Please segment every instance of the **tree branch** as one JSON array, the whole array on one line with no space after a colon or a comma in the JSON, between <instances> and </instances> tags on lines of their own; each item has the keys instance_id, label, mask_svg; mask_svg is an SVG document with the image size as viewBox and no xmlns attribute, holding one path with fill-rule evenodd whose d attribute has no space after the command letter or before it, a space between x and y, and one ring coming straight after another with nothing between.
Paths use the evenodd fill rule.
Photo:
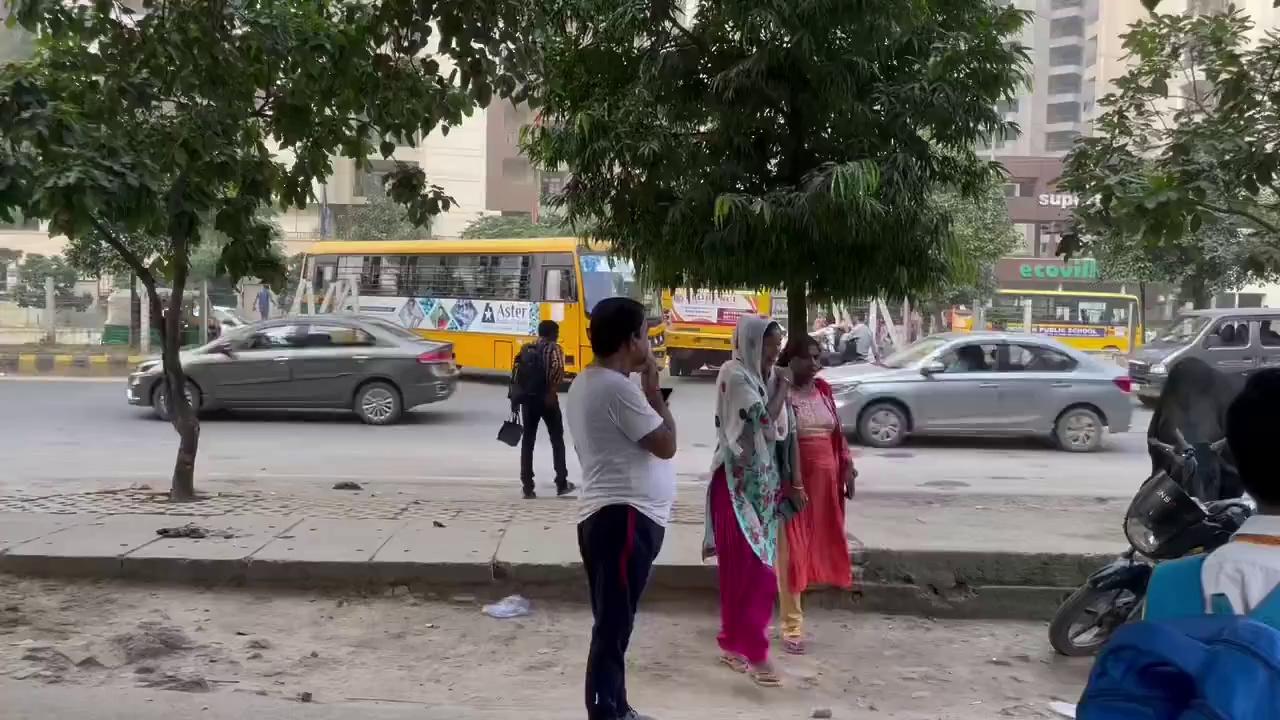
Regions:
<instances>
[{"instance_id":1,"label":"tree branch","mask_svg":"<svg viewBox=\"0 0 1280 720\"><path fill-rule=\"evenodd\" d=\"M1248 219L1270 233L1280 235L1280 227L1273 223L1250 211L1238 208L1234 208L1229 206L1220 206L1201 201L1196 204L1209 211L1225 215L1231 215Z\"/></svg>"}]
</instances>

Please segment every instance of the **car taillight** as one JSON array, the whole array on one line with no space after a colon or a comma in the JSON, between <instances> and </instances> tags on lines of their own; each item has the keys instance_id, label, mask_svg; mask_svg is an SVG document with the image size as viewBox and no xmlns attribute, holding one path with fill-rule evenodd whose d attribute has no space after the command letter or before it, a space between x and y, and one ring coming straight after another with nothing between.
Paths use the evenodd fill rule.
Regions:
<instances>
[{"instance_id":1,"label":"car taillight","mask_svg":"<svg viewBox=\"0 0 1280 720\"><path fill-rule=\"evenodd\" d=\"M1126 376L1118 377L1113 379L1113 383L1124 393L1132 393L1132 381L1130 377Z\"/></svg>"},{"instance_id":2,"label":"car taillight","mask_svg":"<svg viewBox=\"0 0 1280 720\"><path fill-rule=\"evenodd\" d=\"M442 348L420 354L417 359L418 363L423 364L445 363L453 361L453 353L451 349L446 348Z\"/></svg>"}]
</instances>

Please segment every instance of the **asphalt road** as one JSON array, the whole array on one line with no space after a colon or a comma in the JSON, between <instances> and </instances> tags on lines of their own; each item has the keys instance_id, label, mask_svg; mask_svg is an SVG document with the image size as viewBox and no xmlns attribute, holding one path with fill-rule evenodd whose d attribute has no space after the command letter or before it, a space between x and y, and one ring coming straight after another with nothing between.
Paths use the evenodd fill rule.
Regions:
<instances>
[{"instance_id":1,"label":"asphalt road","mask_svg":"<svg viewBox=\"0 0 1280 720\"><path fill-rule=\"evenodd\" d=\"M380 487L436 488L454 498L517 495L518 451L496 442L495 435L506 414L505 386L492 382L468 380L448 402L419 408L404 425L369 428L347 414L311 413L216 414L203 420L197 476L204 489L248 488L284 492L328 489L336 480L377 481ZM127 406L123 380L93 381L0 378L0 494L36 494L125 487L133 483L166 486L178 439L169 425L152 419L148 410ZM1130 496L1150 468L1143 439L1149 413L1135 413L1133 432L1111 436L1104 451L1086 455L1062 453L1036 440L914 440L892 451L859 448L860 492L953 492L1011 495ZM714 386L710 377L669 379L674 392L671 400L679 431L678 475L681 483L700 484L710 463L715 434L711 422ZM539 444L535 470L547 491L552 478L550 449L544 441ZM571 478L580 473L570 444L569 459Z\"/></svg>"}]
</instances>

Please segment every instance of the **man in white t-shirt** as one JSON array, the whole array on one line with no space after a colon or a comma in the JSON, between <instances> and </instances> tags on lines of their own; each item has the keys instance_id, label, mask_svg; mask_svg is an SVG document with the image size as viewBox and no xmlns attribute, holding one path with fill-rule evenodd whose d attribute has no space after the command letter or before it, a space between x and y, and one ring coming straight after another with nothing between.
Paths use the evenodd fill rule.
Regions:
<instances>
[{"instance_id":1,"label":"man in white t-shirt","mask_svg":"<svg viewBox=\"0 0 1280 720\"><path fill-rule=\"evenodd\" d=\"M589 585L594 622L586 672L586 702L589 720L643 720L628 702L625 684L625 656L640 599L662 544L675 494L675 474L671 459L676 451L676 428L658 383L658 369L648 342L645 308L633 299L615 297L599 301L591 311L589 333L595 361L573 381L568 396L566 418L582 470L578 532L579 546ZM639 387L628 378L632 372L642 373Z\"/></svg>"}]
</instances>

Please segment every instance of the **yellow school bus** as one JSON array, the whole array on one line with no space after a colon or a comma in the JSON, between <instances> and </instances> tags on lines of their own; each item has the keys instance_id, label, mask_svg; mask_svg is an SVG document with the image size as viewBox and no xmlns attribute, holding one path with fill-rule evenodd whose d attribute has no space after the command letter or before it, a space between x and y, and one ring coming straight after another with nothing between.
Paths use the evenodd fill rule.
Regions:
<instances>
[{"instance_id":1,"label":"yellow school bus","mask_svg":"<svg viewBox=\"0 0 1280 720\"><path fill-rule=\"evenodd\" d=\"M1142 344L1143 331L1139 309L1139 299L1133 295L1099 292L1035 290L1000 290L993 299L991 307L986 311L986 327L993 330L1024 331L1026 318L1029 310L1032 333L1051 336L1068 345L1084 351L1128 353Z\"/></svg>"},{"instance_id":2,"label":"yellow school bus","mask_svg":"<svg viewBox=\"0 0 1280 720\"><path fill-rule=\"evenodd\" d=\"M357 296L353 304L361 313L385 317L426 337L454 344L457 364L465 369L509 372L519 348L534 338L540 321L549 319L560 323L559 341L565 352L566 374L575 375L593 359L587 334L589 312L599 300L613 296L629 296L645 304L650 314L649 338L661 365L665 364L664 327L656 295L639 287L631 261L609 254L603 246L587 246L574 238L456 240L318 242L312 245L303 271L315 296L322 296L337 282Z\"/></svg>"},{"instance_id":3,"label":"yellow school bus","mask_svg":"<svg viewBox=\"0 0 1280 720\"><path fill-rule=\"evenodd\" d=\"M730 358L732 333L739 317L750 314L771 316L785 324L785 304L782 298L773 298L772 293L741 290L726 291L690 290L679 289L672 291L663 291L662 306L667 322L665 343L672 375L679 376L691 375L704 365L719 365Z\"/></svg>"}]
</instances>

